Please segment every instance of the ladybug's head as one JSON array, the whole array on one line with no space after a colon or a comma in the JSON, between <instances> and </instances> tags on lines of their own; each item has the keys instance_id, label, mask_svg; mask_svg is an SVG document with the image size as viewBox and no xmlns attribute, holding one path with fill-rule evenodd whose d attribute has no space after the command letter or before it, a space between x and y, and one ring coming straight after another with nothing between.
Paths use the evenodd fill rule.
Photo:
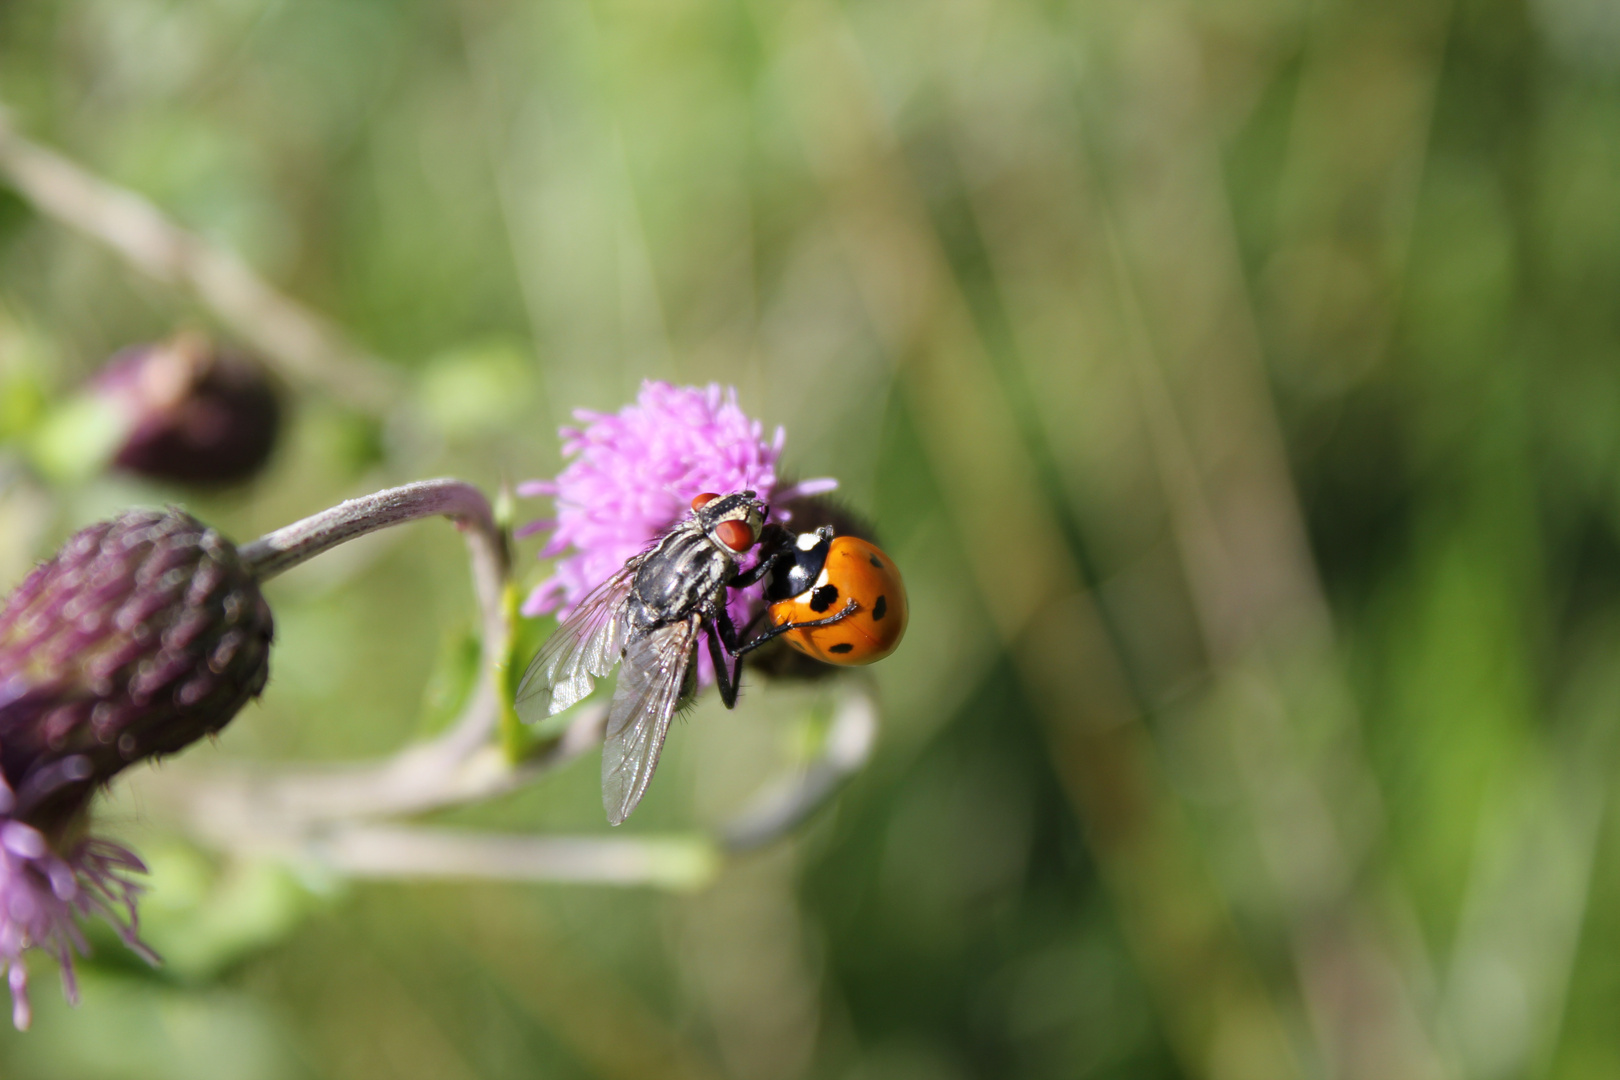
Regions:
<instances>
[{"instance_id":1,"label":"ladybug's head","mask_svg":"<svg viewBox=\"0 0 1620 1080\"><path fill-rule=\"evenodd\" d=\"M769 508L750 490L723 495L708 493L701 494L692 500L692 509L697 522L711 541L724 548L737 553L746 551L758 542Z\"/></svg>"},{"instance_id":2,"label":"ladybug's head","mask_svg":"<svg viewBox=\"0 0 1620 1080\"><path fill-rule=\"evenodd\" d=\"M781 553L766 582L765 598L769 604L801 595L810 590L822 572L835 533L832 527L824 526L812 532L803 532L791 537L791 543L783 546Z\"/></svg>"}]
</instances>

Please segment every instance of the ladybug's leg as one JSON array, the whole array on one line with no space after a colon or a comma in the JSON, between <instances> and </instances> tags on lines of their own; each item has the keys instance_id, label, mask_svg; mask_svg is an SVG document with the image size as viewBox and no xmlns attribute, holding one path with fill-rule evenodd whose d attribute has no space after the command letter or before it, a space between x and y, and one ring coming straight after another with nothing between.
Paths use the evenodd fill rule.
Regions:
<instances>
[{"instance_id":1,"label":"ladybug's leg","mask_svg":"<svg viewBox=\"0 0 1620 1080\"><path fill-rule=\"evenodd\" d=\"M762 632L751 640L734 647L728 646L733 656L740 658L778 636L793 630L815 628L834 624L854 613L859 605L853 597L838 612L820 619L800 622L789 622L774 626Z\"/></svg>"},{"instance_id":2,"label":"ladybug's leg","mask_svg":"<svg viewBox=\"0 0 1620 1080\"><path fill-rule=\"evenodd\" d=\"M727 585L733 588L744 588L754 584L763 579L783 555L778 551L761 558L757 564L750 570L736 574Z\"/></svg>"},{"instance_id":3,"label":"ladybug's leg","mask_svg":"<svg viewBox=\"0 0 1620 1080\"><path fill-rule=\"evenodd\" d=\"M763 580L791 546L794 537L786 528L776 523L770 523L764 526L759 543L760 558L753 568L745 572L738 572L727 585L733 588L744 588Z\"/></svg>"}]
</instances>

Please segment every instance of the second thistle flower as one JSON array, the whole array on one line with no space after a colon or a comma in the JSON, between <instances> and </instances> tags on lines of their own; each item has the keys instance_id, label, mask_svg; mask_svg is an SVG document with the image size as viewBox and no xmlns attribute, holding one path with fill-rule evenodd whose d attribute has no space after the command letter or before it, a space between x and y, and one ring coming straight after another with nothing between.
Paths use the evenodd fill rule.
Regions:
<instances>
[{"instance_id":1,"label":"second thistle flower","mask_svg":"<svg viewBox=\"0 0 1620 1080\"><path fill-rule=\"evenodd\" d=\"M266 685L273 620L256 581L227 540L185 513L169 509L132 511L80 531L25 579L0 609L0 967L8 968L18 1027L29 1021L23 952L38 947L61 963L70 1000L72 952L84 946L74 918L101 913L136 948L133 873L143 868L132 852L87 834L87 806L93 791L134 761L174 752L223 726Z\"/></svg>"},{"instance_id":2,"label":"second thistle flower","mask_svg":"<svg viewBox=\"0 0 1620 1080\"><path fill-rule=\"evenodd\" d=\"M207 487L240 483L256 475L271 457L281 425L281 404L269 378L258 364L195 333L184 333L164 342L133 347L114 356L90 384L92 393L113 407L126 427L112 463L121 469L153 480Z\"/></svg>"}]
</instances>

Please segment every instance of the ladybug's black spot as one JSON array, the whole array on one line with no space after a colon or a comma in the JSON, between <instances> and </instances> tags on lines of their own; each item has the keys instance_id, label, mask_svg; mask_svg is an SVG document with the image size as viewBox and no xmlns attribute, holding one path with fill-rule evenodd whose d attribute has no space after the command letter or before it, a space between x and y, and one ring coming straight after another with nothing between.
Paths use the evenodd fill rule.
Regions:
<instances>
[{"instance_id":1,"label":"ladybug's black spot","mask_svg":"<svg viewBox=\"0 0 1620 1080\"><path fill-rule=\"evenodd\" d=\"M873 606L872 611L872 617L873 621L880 621L886 616L886 595L880 595Z\"/></svg>"},{"instance_id":2,"label":"ladybug's black spot","mask_svg":"<svg viewBox=\"0 0 1620 1080\"><path fill-rule=\"evenodd\" d=\"M826 612L837 599L839 594L837 587L828 583L813 591L809 603L810 608L817 613Z\"/></svg>"},{"instance_id":3,"label":"ladybug's black spot","mask_svg":"<svg viewBox=\"0 0 1620 1080\"><path fill-rule=\"evenodd\" d=\"M839 654L851 652L854 646L846 642L834 645L829 647L828 652Z\"/></svg>"},{"instance_id":4,"label":"ladybug's black spot","mask_svg":"<svg viewBox=\"0 0 1620 1080\"><path fill-rule=\"evenodd\" d=\"M875 567L882 569L883 563L874 555L869 555L869 562Z\"/></svg>"}]
</instances>

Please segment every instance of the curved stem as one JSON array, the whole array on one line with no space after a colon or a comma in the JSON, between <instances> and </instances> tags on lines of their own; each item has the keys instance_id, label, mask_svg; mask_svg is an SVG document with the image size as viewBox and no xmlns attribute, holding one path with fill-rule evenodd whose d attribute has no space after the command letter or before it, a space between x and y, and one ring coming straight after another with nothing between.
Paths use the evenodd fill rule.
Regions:
<instances>
[{"instance_id":1,"label":"curved stem","mask_svg":"<svg viewBox=\"0 0 1620 1080\"><path fill-rule=\"evenodd\" d=\"M223 847L255 847L323 828L335 822L402 817L483 801L526 786L600 743L606 706L592 704L579 707L567 729L542 751L513 766L498 746L488 742L466 753L453 752L443 740L412 745L379 762L333 767L285 766L271 770L212 768L155 780L154 799L176 806L193 830Z\"/></svg>"},{"instance_id":2,"label":"curved stem","mask_svg":"<svg viewBox=\"0 0 1620 1080\"><path fill-rule=\"evenodd\" d=\"M684 888L703 884L725 856L738 856L781 838L826 804L869 757L879 726L877 705L864 687L855 687L840 700L816 761L791 767L769 782L742 812L708 836L688 834L611 837L492 836L483 832L387 823L391 819L479 802L522 788L571 761L599 742L606 708L598 703L581 706L564 734L542 754L513 767L493 744L456 758L438 742L410 747L376 765L327 769L302 768L268 772L228 771L141 773L126 782L140 785L140 805L174 812L193 836L225 852L296 860L311 859L336 872L369 877L478 877ZM627 852L667 850L686 854L676 861L622 856Z\"/></svg>"},{"instance_id":3,"label":"curved stem","mask_svg":"<svg viewBox=\"0 0 1620 1080\"><path fill-rule=\"evenodd\" d=\"M480 677L459 720L436 742L415 751L448 755L447 767L453 768L487 740L497 723L500 711L500 685L510 649L512 628L507 617L504 592L510 570L510 554L504 531L497 525L489 500L477 487L456 479L444 478L417 482L354 499L274 531L238 548L238 556L262 582L338 545L375 531L426 517L446 516L456 523L467 543L475 593L481 616L482 660Z\"/></svg>"},{"instance_id":4,"label":"curved stem","mask_svg":"<svg viewBox=\"0 0 1620 1080\"><path fill-rule=\"evenodd\" d=\"M483 563L499 569L503 580L508 561L504 538L496 525L490 502L478 488L460 480L443 478L421 481L350 500L272 532L237 549L240 557L261 580L269 579L341 543L384 528L425 517L446 516L471 529L469 540L476 566ZM498 587L490 593L498 605Z\"/></svg>"},{"instance_id":5,"label":"curved stem","mask_svg":"<svg viewBox=\"0 0 1620 1080\"><path fill-rule=\"evenodd\" d=\"M428 826L348 823L310 842L308 854L325 867L354 877L400 879L485 879L692 889L708 884L720 867L721 857L712 841L701 833L614 837L502 834Z\"/></svg>"},{"instance_id":6,"label":"curved stem","mask_svg":"<svg viewBox=\"0 0 1620 1080\"><path fill-rule=\"evenodd\" d=\"M845 694L824 737L822 754L807 766L767 783L743 810L719 830L719 838L725 850L741 853L763 847L804 822L836 793L846 779L866 764L876 740L879 725L877 704L863 687Z\"/></svg>"}]
</instances>

